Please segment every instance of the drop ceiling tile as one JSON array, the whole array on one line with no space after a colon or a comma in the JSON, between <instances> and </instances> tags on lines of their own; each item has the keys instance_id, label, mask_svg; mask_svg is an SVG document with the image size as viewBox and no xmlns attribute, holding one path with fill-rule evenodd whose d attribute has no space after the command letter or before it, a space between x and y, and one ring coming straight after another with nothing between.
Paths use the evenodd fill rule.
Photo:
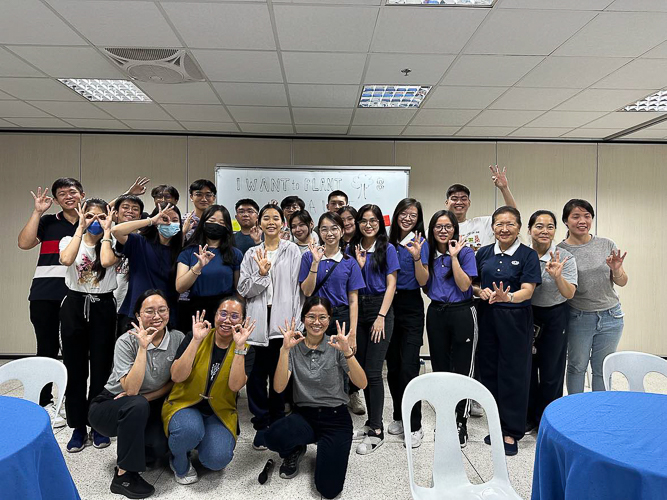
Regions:
<instances>
[{"instance_id":1,"label":"drop ceiling tile","mask_svg":"<svg viewBox=\"0 0 667 500\"><path fill-rule=\"evenodd\" d=\"M217 83L216 81L213 85L225 105L252 105L275 106L287 106L288 103L284 84L262 83Z\"/></svg>"},{"instance_id":2,"label":"drop ceiling tile","mask_svg":"<svg viewBox=\"0 0 667 500\"><path fill-rule=\"evenodd\" d=\"M239 125L242 131L249 133L272 134L293 134L294 132L292 125L280 124L264 124L240 123Z\"/></svg>"},{"instance_id":3,"label":"drop ceiling tile","mask_svg":"<svg viewBox=\"0 0 667 500\"><path fill-rule=\"evenodd\" d=\"M375 7L331 6L275 5L274 9L277 32L281 50L296 50L329 51L368 52L379 9Z\"/></svg>"},{"instance_id":4,"label":"drop ceiling tile","mask_svg":"<svg viewBox=\"0 0 667 500\"><path fill-rule=\"evenodd\" d=\"M430 91L421 107L425 109L433 108L484 109L488 106L508 89L508 87L479 87L457 86L448 86L440 85Z\"/></svg>"},{"instance_id":5,"label":"drop ceiling tile","mask_svg":"<svg viewBox=\"0 0 667 500\"><path fill-rule=\"evenodd\" d=\"M335 4L344 5L381 5L382 0L336 0ZM274 0L273 3L276 4L301 4L305 3L310 4L330 4L332 0ZM253 1L255 0L248 0Z\"/></svg>"},{"instance_id":6,"label":"drop ceiling tile","mask_svg":"<svg viewBox=\"0 0 667 500\"><path fill-rule=\"evenodd\" d=\"M651 112L613 112L596 120L586 124L583 128L616 128L621 130L635 126L665 115L665 113Z\"/></svg>"},{"instance_id":7,"label":"drop ceiling tile","mask_svg":"<svg viewBox=\"0 0 667 500\"><path fill-rule=\"evenodd\" d=\"M606 111L611 112L637 101L642 98L655 92L657 89L630 90L626 89L586 89L554 109L565 111Z\"/></svg>"},{"instance_id":8,"label":"drop ceiling tile","mask_svg":"<svg viewBox=\"0 0 667 500\"><path fill-rule=\"evenodd\" d=\"M644 12L667 12L667 4L662 0L616 0L605 10L612 11L621 11Z\"/></svg>"},{"instance_id":9,"label":"drop ceiling tile","mask_svg":"<svg viewBox=\"0 0 667 500\"><path fill-rule=\"evenodd\" d=\"M543 88L512 88L491 105L489 109L522 110L549 110L578 93L579 89Z\"/></svg>"},{"instance_id":10,"label":"drop ceiling tile","mask_svg":"<svg viewBox=\"0 0 667 500\"><path fill-rule=\"evenodd\" d=\"M415 114L417 110L412 110L389 108L357 108L354 116L353 125L406 125Z\"/></svg>"},{"instance_id":11,"label":"drop ceiling tile","mask_svg":"<svg viewBox=\"0 0 667 500\"><path fill-rule=\"evenodd\" d=\"M12 46L11 50L48 75L57 78L88 78L111 79L127 79L122 72L115 68L111 62L91 47L53 47L31 46Z\"/></svg>"},{"instance_id":12,"label":"drop ceiling tile","mask_svg":"<svg viewBox=\"0 0 667 500\"><path fill-rule=\"evenodd\" d=\"M651 140L656 139L663 139L667 137L667 131L658 129L654 130L650 128L633 133L623 136L620 139L624 140L629 139L647 139Z\"/></svg>"},{"instance_id":13,"label":"drop ceiling tile","mask_svg":"<svg viewBox=\"0 0 667 500\"><path fill-rule=\"evenodd\" d=\"M499 137L504 137L508 135L517 128L515 127L497 127L493 126L489 127L472 127L468 126L463 128L456 133L456 136L477 137L486 137L490 138Z\"/></svg>"},{"instance_id":14,"label":"drop ceiling tile","mask_svg":"<svg viewBox=\"0 0 667 500\"><path fill-rule=\"evenodd\" d=\"M461 127L456 126L452 127L446 126L415 126L411 125L406 128L402 135L407 136L407 135L414 136L428 136L449 137L454 136Z\"/></svg>"},{"instance_id":15,"label":"drop ceiling tile","mask_svg":"<svg viewBox=\"0 0 667 500\"><path fill-rule=\"evenodd\" d=\"M121 122L117 120L109 120L87 119L83 119L69 118L65 120L75 127L82 129L98 129L121 130L125 130L129 128Z\"/></svg>"},{"instance_id":16,"label":"drop ceiling tile","mask_svg":"<svg viewBox=\"0 0 667 500\"><path fill-rule=\"evenodd\" d=\"M557 138L566 133L571 131L573 128L536 128L522 127L509 135L515 137L538 138Z\"/></svg>"},{"instance_id":17,"label":"drop ceiling tile","mask_svg":"<svg viewBox=\"0 0 667 500\"><path fill-rule=\"evenodd\" d=\"M292 121L288 107L271 107L249 106L230 106L227 108L237 122L265 124L291 124Z\"/></svg>"},{"instance_id":18,"label":"drop ceiling tile","mask_svg":"<svg viewBox=\"0 0 667 500\"><path fill-rule=\"evenodd\" d=\"M435 84L441 79L444 73L454 60L455 56L449 55L391 54L385 54L375 53L370 55L370 62L363 83L372 84ZM406 68L412 70L407 77L400 71Z\"/></svg>"},{"instance_id":19,"label":"drop ceiling tile","mask_svg":"<svg viewBox=\"0 0 667 500\"><path fill-rule=\"evenodd\" d=\"M481 112L478 116L471 121L468 125L472 127L517 127L522 126L534 119L542 113L541 111L528 111L506 110L486 110Z\"/></svg>"},{"instance_id":20,"label":"drop ceiling tile","mask_svg":"<svg viewBox=\"0 0 667 500\"><path fill-rule=\"evenodd\" d=\"M340 84L360 84L366 58L366 54L334 53L293 52L283 52L282 56L288 83L317 83Z\"/></svg>"},{"instance_id":21,"label":"drop ceiling tile","mask_svg":"<svg viewBox=\"0 0 667 500\"><path fill-rule=\"evenodd\" d=\"M525 10L502 10L494 11L481 28L476 32L474 37L464 50L466 54L504 54L527 55L548 55L573 35L595 16L597 12L567 11L544 11L523 9Z\"/></svg>"},{"instance_id":22,"label":"drop ceiling tile","mask_svg":"<svg viewBox=\"0 0 667 500\"><path fill-rule=\"evenodd\" d=\"M71 102L49 101L30 101L28 102L46 112L61 118L85 118L112 119L109 115L91 103L83 102Z\"/></svg>"},{"instance_id":23,"label":"drop ceiling tile","mask_svg":"<svg viewBox=\"0 0 667 500\"><path fill-rule=\"evenodd\" d=\"M4 48L0 47L0 77L19 77L44 76L41 72L31 66ZM12 48L19 48L19 46L15 46ZM47 47L41 47L41 49L45 49Z\"/></svg>"},{"instance_id":24,"label":"drop ceiling tile","mask_svg":"<svg viewBox=\"0 0 667 500\"><path fill-rule=\"evenodd\" d=\"M292 106L305 107L352 107L357 105L360 93L360 87L357 85L325 85L289 84L288 89Z\"/></svg>"},{"instance_id":25,"label":"drop ceiling tile","mask_svg":"<svg viewBox=\"0 0 667 500\"><path fill-rule=\"evenodd\" d=\"M659 13L607 12L602 12L584 28L557 49L553 54L560 56L635 57L637 57L665 40L665 26L667 22L667 14Z\"/></svg>"},{"instance_id":26,"label":"drop ceiling tile","mask_svg":"<svg viewBox=\"0 0 667 500\"><path fill-rule=\"evenodd\" d=\"M294 123L298 125L315 125L319 124L336 125L343 125L348 126L351 120L354 109L318 108L293 108Z\"/></svg>"},{"instance_id":27,"label":"drop ceiling tile","mask_svg":"<svg viewBox=\"0 0 667 500\"><path fill-rule=\"evenodd\" d=\"M596 88L615 88L630 89L663 88L667 86L667 59L636 59L593 85Z\"/></svg>"},{"instance_id":28,"label":"drop ceiling tile","mask_svg":"<svg viewBox=\"0 0 667 500\"><path fill-rule=\"evenodd\" d=\"M125 120L124 123L133 129L138 130L175 130L180 131L184 129L178 122L169 120L163 121L155 121L133 120Z\"/></svg>"},{"instance_id":29,"label":"drop ceiling tile","mask_svg":"<svg viewBox=\"0 0 667 500\"><path fill-rule=\"evenodd\" d=\"M146 120L170 120L171 118L166 112L157 105L153 103L141 102L105 102L103 103L96 103L97 106L116 118L123 120L127 119Z\"/></svg>"},{"instance_id":30,"label":"drop ceiling tile","mask_svg":"<svg viewBox=\"0 0 667 500\"><path fill-rule=\"evenodd\" d=\"M612 0L587 0L583 2L580 0L505 0L496 7L503 9L553 9L582 10L602 11L614 1Z\"/></svg>"},{"instance_id":31,"label":"drop ceiling tile","mask_svg":"<svg viewBox=\"0 0 667 500\"><path fill-rule=\"evenodd\" d=\"M442 53L458 54L491 9L426 8L419 6L401 6L399 7L386 7L381 10L374 36L372 47L372 52Z\"/></svg>"},{"instance_id":32,"label":"drop ceiling tile","mask_svg":"<svg viewBox=\"0 0 667 500\"><path fill-rule=\"evenodd\" d=\"M530 123L530 128L554 128L579 127L598 118L608 113L602 112L593 112L561 111L549 111Z\"/></svg>"},{"instance_id":33,"label":"drop ceiling tile","mask_svg":"<svg viewBox=\"0 0 667 500\"><path fill-rule=\"evenodd\" d=\"M0 119L0 128L14 128L19 126L5 120Z\"/></svg>"},{"instance_id":34,"label":"drop ceiling tile","mask_svg":"<svg viewBox=\"0 0 667 500\"><path fill-rule=\"evenodd\" d=\"M86 45L86 42L41 2L37 0L3 0L0 18L0 44L30 44L53 45Z\"/></svg>"},{"instance_id":35,"label":"drop ceiling tile","mask_svg":"<svg viewBox=\"0 0 667 500\"><path fill-rule=\"evenodd\" d=\"M650 128L652 129L656 129L667 130L667 121L662 121L651 126ZM666 134L667 136L667 131Z\"/></svg>"},{"instance_id":36,"label":"drop ceiling tile","mask_svg":"<svg viewBox=\"0 0 667 500\"><path fill-rule=\"evenodd\" d=\"M4 118L21 117L27 118L32 117L48 117L48 114L24 102L15 100L12 101L4 100L0 102L0 117Z\"/></svg>"},{"instance_id":37,"label":"drop ceiling tile","mask_svg":"<svg viewBox=\"0 0 667 500\"><path fill-rule=\"evenodd\" d=\"M543 60L542 56L508 56L486 55L463 55L455 62L441 83L445 85L468 85L473 86L481 84L485 86L512 86L527 73Z\"/></svg>"},{"instance_id":38,"label":"drop ceiling tile","mask_svg":"<svg viewBox=\"0 0 667 500\"><path fill-rule=\"evenodd\" d=\"M0 100L14 100L15 98L11 96L10 95L3 92L0 92Z\"/></svg>"},{"instance_id":39,"label":"drop ceiling tile","mask_svg":"<svg viewBox=\"0 0 667 500\"><path fill-rule=\"evenodd\" d=\"M278 58L277 52L253 51L207 50L192 50L193 54L208 78L213 81L230 82L275 82L282 83L283 79Z\"/></svg>"},{"instance_id":40,"label":"drop ceiling tile","mask_svg":"<svg viewBox=\"0 0 667 500\"><path fill-rule=\"evenodd\" d=\"M642 55L642 58L667 58L667 42L665 42L660 44L651 50L646 53Z\"/></svg>"},{"instance_id":41,"label":"drop ceiling tile","mask_svg":"<svg viewBox=\"0 0 667 500\"><path fill-rule=\"evenodd\" d=\"M192 82L173 84L138 83L136 84L154 101L161 104L220 104L219 100L207 82Z\"/></svg>"},{"instance_id":42,"label":"drop ceiling tile","mask_svg":"<svg viewBox=\"0 0 667 500\"><path fill-rule=\"evenodd\" d=\"M619 131L616 129L583 129L579 128L572 131L562 135L563 138L595 139L600 140Z\"/></svg>"},{"instance_id":43,"label":"drop ceiling tile","mask_svg":"<svg viewBox=\"0 0 667 500\"><path fill-rule=\"evenodd\" d=\"M167 104L162 107L177 120L196 121L227 122L232 122L231 118L222 105L195 105L173 104Z\"/></svg>"},{"instance_id":44,"label":"drop ceiling tile","mask_svg":"<svg viewBox=\"0 0 667 500\"><path fill-rule=\"evenodd\" d=\"M181 121L180 123L187 129L191 131L220 132L218 133L229 132L239 132L239 128L235 124L231 123L208 122L190 121Z\"/></svg>"},{"instance_id":45,"label":"drop ceiling tile","mask_svg":"<svg viewBox=\"0 0 667 500\"><path fill-rule=\"evenodd\" d=\"M10 118L11 122L21 127L41 129L64 128L71 128L70 124L57 118L47 117L49 118Z\"/></svg>"},{"instance_id":46,"label":"drop ceiling tile","mask_svg":"<svg viewBox=\"0 0 667 500\"><path fill-rule=\"evenodd\" d=\"M558 57L552 56L547 58L538 66L529 73L518 83L516 87L538 87L571 88L584 89L631 61L629 58L589 57Z\"/></svg>"},{"instance_id":47,"label":"drop ceiling tile","mask_svg":"<svg viewBox=\"0 0 667 500\"><path fill-rule=\"evenodd\" d=\"M371 136L381 137L392 136L396 136L400 135L404 128L404 126L401 125L397 126L352 126L348 135Z\"/></svg>"},{"instance_id":48,"label":"drop ceiling tile","mask_svg":"<svg viewBox=\"0 0 667 500\"><path fill-rule=\"evenodd\" d=\"M80 101L86 102L84 98L60 82L46 78L0 78L0 90L1 90L19 99L32 100Z\"/></svg>"},{"instance_id":49,"label":"drop ceiling tile","mask_svg":"<svg viewBox=\"0 0 667 500\"><path fill-rule=\"evenodd\" d=\"M411 125L444 126L458 126L459 128L467 123L473 118L481 112L477 110L448 109L422 109L417 114Z\"/></svg>"},{"instance_id":50,"label":"drop ceiling tile","mask_svg":"<svg viewBox=\"0 0 667 500\"><path fill-rule=\"evenodd\" d=\"M275 43L267 3L186 3L165 3L161 4L177 30L190 48L254 49L275 49Z\"/></svg>"},{"instance_id":51,"label":"drop ceiling tile","mask_svg":"<svg viewBox=\"0 0 667 500\"><path fill-rule=\"evenodd\" d=\"M302 134L346 134L348 129L348 125L296 125L296 129L297 133Z\"/></svg>"}]
</instances>

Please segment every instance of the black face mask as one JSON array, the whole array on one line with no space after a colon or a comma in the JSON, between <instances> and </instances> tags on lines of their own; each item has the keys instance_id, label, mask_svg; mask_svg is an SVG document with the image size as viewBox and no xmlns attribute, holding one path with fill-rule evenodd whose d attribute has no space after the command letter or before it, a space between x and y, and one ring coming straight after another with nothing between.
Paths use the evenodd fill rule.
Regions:
<instances>
[{"instance_id":1,"label":"black face mask","mask_svg":"<svg viewBox=\"0 0 667 500\"><path fill-rule=\"evenodd\" d=\"M229 231L227 227L216 223L211 223L207 222L204 226L204 234L208 239L215 240L221 240L227 238L229 234Z\"/></svg>"}]
</instances>

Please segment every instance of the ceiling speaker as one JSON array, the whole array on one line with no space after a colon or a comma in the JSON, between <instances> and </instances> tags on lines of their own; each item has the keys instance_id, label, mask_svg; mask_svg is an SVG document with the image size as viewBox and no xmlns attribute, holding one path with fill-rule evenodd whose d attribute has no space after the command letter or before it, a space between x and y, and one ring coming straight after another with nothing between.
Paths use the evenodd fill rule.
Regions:
<instances>
[{"instance_id":1,"label":"ceiling speaker","mask_svg":"<svg viewBox=\"0 0 667 500\"><path fill-rule=\"evenodd\" d=\"M104 53L126 74L132 79L144 82L163 84L170 84L204 80L204 76L188 52L184 49L140 48L103 48Z\"/></svg>"}]
</instances>

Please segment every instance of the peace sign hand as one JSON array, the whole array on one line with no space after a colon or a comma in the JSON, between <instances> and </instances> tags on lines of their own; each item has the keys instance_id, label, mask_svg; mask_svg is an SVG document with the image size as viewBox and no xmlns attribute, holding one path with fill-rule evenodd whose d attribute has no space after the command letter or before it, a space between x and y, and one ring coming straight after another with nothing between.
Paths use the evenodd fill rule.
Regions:
<instances>
[{"instance_id":1,"label":"peace sign hand","mask_svg":"<svg viewBox=\"0 0 667 500\"><path fill-rule=\"evenodd\" d=\"M293 317L290 324L286 319L285 322L285 329L278 327L280 331L283 335L283 348L288 351L295 346L305 340L303 334L295 329L295 320Z\"/></svg>"},{"instance_id":2,"label":"peace sign hand","mask_svg":"<svg viewBox=\"0 0 667 500\"><path fill-rule=\"evenodd\" d=\"M457 257L461 251L465 246L465 237L460 236L458 240L451 239L448 243L448 248L450 257L453 258Z\"/></svg>"},{"instance_id":3,"label":"peace sign hand","mask_svg":"<svg viewBox=\"0 0 667 500\"><path fill-rule=\"evenodd\" d=\"M367 253L365 249L363 248L361 244L360 244L356 246L356 259L359 265L362 270L367 260Z\"/></svg>"},{"instance_id":4,"label":"peace sign hand","mask_svg":"<svg viewBox=\"0 0 667 500\"><path fill-rule=\"evenodd\" d=\"M346 323L343 321L342 328L338 320L336 322L337 334L330 336L328 344L340 351L345 355L348 356L353 353L353 349L349 346L349 332L346 336L345 329L346 331Z\"/></svg>"},{"instance_id":5,"label":"peace sign hand","mask_svg":"<svg viewBox=\"0 0 667 500\"><path fill-rule=\"evenodd\" d=\"M166 216L166 212L174 207L174 205L168 203L167 205L154 216L150 220L152 221L152 225L168 225L172 222L167 214Z\"/></svg>"},{"instance_id":6,"label":"peace sign hand","mask_svg":"<svg viewBox=\"0 0 667 500\"><path fill-rule=\"evenodd\" d=\"M494 281L493 286L493 291L489 300L489 304L503 302L509 302L510 300L509 293L510 289L509 285L506 289L504 289L502 280L498 286Z\"/></svg>"},{"instance_id":7,"label":"peace sign hand","mask_svg":"<svg viewBox=\"0 0 667 500\"><path fill-rule=\"evenodd\" d=\"M214 253L208 250L208 244L203 247L199 244L199 252L194 252L194 254L202 268L206 266L215 256Z\"/></svg>"},{"instance_id":8,"label":"peace sign hand","mask_svg":"<svg viewBox=\"0 0 667 500\"><path fill-rule=\"evenodd\" d=\"M211 325L209 321L205 320L205 310L202 310L202 312L196 311L196 314L192 318L192 328L193 340L202 341L208 334L211 329Z\"/></svg>"},{"instance_id":9,"label":"peace sign hand","mask_svg":"<svg viewBox=\"0 0 667 500\"><path fill-rule=\"evenodd\" d=\"M129 331L130 334L137 338L140 347L145 350L148 346L153 340L158 331L156 328L152 327L145 329L142 322L141 318L138 318L139 323L138 327L134 322L131 323L134 329Z\"/></svg>"},{"instance_id":10,"label":"peace sign hand","mask_svg":"<svg viewBox=\"0 0 667 500\"><path fill-rule=\"evenodd\" d=\"M423 242L420 232L415 232L415 235L413 239L407 243L406 248L411 255L414 261L420 260L421 256L421 250Z\"/></svg>"},{"instance_id":11,"label":"peace sign hand","mask_svg":"<svg viewBox=\"0 0 667 500\"><path fill-rule=\"evenodd\" d=\"M131 195L135 195L137 196L142 195L147 191L146 185L150 182L149 178L139 176L130 188L128 189L127 194Z\"/></svg>"},{"instance_id":12,"label":"peace sign hand","mask_svg":"<svg viewBox=\"0 0 667 500\"><path fill-rule=\"evenodd\" d=\"M619 249L616 253L613 249L612 252L606 259L607 265L611 268L612 272L618 271L622 266L627 253L626 251L621 257L621 250Z\"/></svg>"},{"instance_id":13,"label":"peace sign hand","mask_svg":"<svg viewBox=\"0 0 667 500\"><path fill-rule=\"evenodd\" d=\"M234 325L233 339L238 349L243 348L243 347L254 330L256 325L256 320L253 320L248 316L243 323Z\"/></svg>"},{"instance_id":14,"label":"peace sign hand","mask_svg":"<svg viewBox=\"0 0 667 500\"><path fill-rule=\"evenodd\" d=\"M558 250L556 250L556 253L550 252L551 259L546 265L546 269L548 273L552 278L556 279L561 277L563 268L565 263L570 259L567 257L562 261L560 261L560 254Z\"/></svg>"},{"instance_id":15,"label":"peace sign hand","mask_svg":"<svg viewBox=\"0 0 667 500\"><path fill-rule=\"evenodd\" d=\"M318 245L313 241L311 240L308 245L310 251L313 257L313 263L319 263L323 257L324 255L324 247L320 245Z\"/></svg>"},{"instance_id":16,"label":"peace sign hand","mask_svg":"<svg viewBox=\"0 0 667 500\"><path fill-rule=\"evenodd\" d=\"M253 257L259 268L259 274L262 276L267 276L271 267L271 261L268 259L266 250L262 251L261 247L257 249Z\"/></svg>"},{"instance_id":17,"label":"peace sign hand","mask_svg":"<svg viewBox=\"0 0 667 500\"><path fill-rule=\"evenodd\" d=\"M258 227L260 226L254 225L250 230L249 234L255 244L259 244L261 241L261 237L262 233L260 228Z\"/></svg>"},{"instance_id":18,"label":"peace sign hand","mask_svg":"<svg viewBox=\"0 0 667 500\"><path fill-rule=\"evenodd\" d=\"M508 182L506 174L506 166L501 171L498 165L489 167L492 173L492 179L496 187L500 189L507 188L508 186Z\"/></svg>"},{"instance_id":19,"label":"peace sign hand","mask_svg":"<svg viewBox=\"0 0 667 500\"><path fill-rule=\"evenodd\" d=\"M51 207L53 203L53 199L47 195L48 192L46 187L42 193L42 187L38 187L37 194L30 190L30 192L34 199L34 208L40 215L47 211Z\"/></svg>"}]
</instances>

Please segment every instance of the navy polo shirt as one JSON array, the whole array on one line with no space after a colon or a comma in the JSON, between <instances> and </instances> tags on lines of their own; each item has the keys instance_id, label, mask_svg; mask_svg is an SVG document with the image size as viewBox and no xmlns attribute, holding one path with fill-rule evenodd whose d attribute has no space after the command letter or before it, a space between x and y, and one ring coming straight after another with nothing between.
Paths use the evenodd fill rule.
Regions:
<instances>
[{"instance_id":1,"label":"navy polo shirt","mask_svg":"<svg viewBox=\"0 0 667 500\"><path fill-rule=\"evenodd\" d=\"M397 278L397 290L412 290L419 289L420 286L415 277L415 262L413 257L410 253L407 248L399 244L397 248L397 255L400 267ZM421 260L420 265L428 263L429 249L428 242L422 237Z\"/></svg>"},{"instance_id":2,"label":"navy polo shirt","mask_svg":"<svg viewBox=\"0 0 667 500\"><path fill-rule=\"evenodd\" d=\"M235 247L240 250L241 254L244 255L247 251L250 248L257 245L254 241L250 235L246 235L239 231L234 233Z\"/></svg>"},{"instance_id":3,"label":"navy polo shirt","mask_svg":"<svg viewBox=\"0 0 667 500\"><path fill-rule=\"evenodd\" d=\"M477 251L476 258L481 287L493 290L493 282L499 287L502 280L505 290L509 285L511 293L519 291L523 283L534 283L539 285L542 281L541 276L541 270L538 255L534 250L523 244L517 239L505 252L501 251L498 243L482 247ZM492 304L492 306L509 307L527 307L531 305L531 301L527 300L520 303L502 303Z\"/></svg>"},{"instance_id":4,"label":"navy polo shirt","mask_svg":"<svg viewBox=\"0 0 667 500\"><path fill-rule=\"evenodd\" d=\"M323 280L337 261L339 262L330 278L326 282L317 292L316 296L325 297L331 302L332 307L349 306L348 292L358 290L364 288L365 284L360 267L354 258L350 256L343 257L343 254L340 252L331 258L327 258L323 257L318 267L316 282L318 284ZM299 276L299 282L301 283L307 279L313 261L311 252L307 251L302 255Z\"/></svg>"},{"instance_id":5,"label":"navy polo shirt","mask_svg":"<svg viewBox=\"0 0 667 500\"><path fill-rule=\"evenodd\" d=\"M239 249L232 247L232 251L234 255L233 264L229 265L225 264L218 248L208 248L215 256L208 264L201 269L201 275L197 277L194 283L190 289L190 297L206 297L224 295L231 295L234 291L233 273L240 269L240 264L243 259L243 255ZM189 267L194 266L198 261L195 255L198 248L194 246L190 246L184 250L180 254L177 261Z\"/></svg>"},{"instance_id":6,"label":"navy polo shirt","mask_svg":"<svg viewBox=\"0 0 667 500\"><path fill-rule=\"evenodd\" d=\"M375 242L367 252L367 256L366 263L362 269L362 275L366 285L363 289L359 290L359 295L382 295L386 290L386 276L392 273L400 270L400 265L398 260L396 248L391 243L387 243L386 254L386 266L384 270L381 269L373 270L373 256L376 246ZM352 253L348 244L348 253Z\"/></svg>"},{"instance_id":7,"label":"navy polo shirt","mask_svg":"<svg viewBox=\"0 0 667 500\"><path fill-rule=\"evenodd\" d=\"M453 274L448 277L446 277L452 268L452 258L447 254L441 254L437 251L432 268L429 269L429 279L427 282L427 295L432 300L447 303L454 303L472 299L472 284L466 292L461 291L455 281ZM474 249L466 246L462 248L458 256L459 262L462 269L470 278L474 278L478 276L477 266Z\"/></svg>"}]
</instances>

